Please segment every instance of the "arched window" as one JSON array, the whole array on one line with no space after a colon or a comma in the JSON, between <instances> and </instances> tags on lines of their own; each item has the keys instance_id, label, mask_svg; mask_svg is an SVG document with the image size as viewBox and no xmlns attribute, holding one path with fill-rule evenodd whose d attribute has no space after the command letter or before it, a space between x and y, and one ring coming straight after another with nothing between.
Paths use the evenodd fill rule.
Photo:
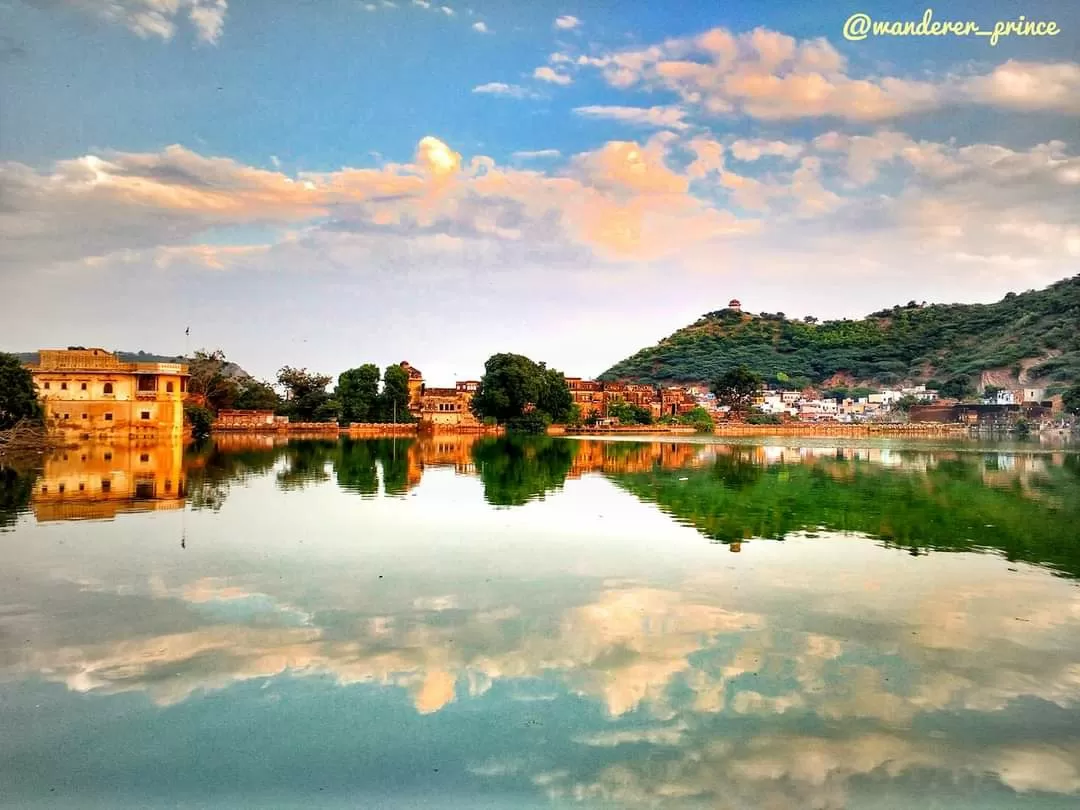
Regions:
<instances>
[{"instance_id":1,"label":"arched window","mask_svg":"<svg viewBox=\"0 0 1080 810\"><path fill-rule=\"evenodd\" d=\"M104 383L103 392L105 394L113 394L113 383L109 382Z\"/></svg>"},{"instance_id":2,"label":"arched window","mask_svg":"<svg viewBox=\"0 0 1080 810\"><path fill-rule=\"evenodd\" d=\"M170 393L174 391L174 382L170 381L166 383L166 391Z\"/></svg>"}]
</instances>

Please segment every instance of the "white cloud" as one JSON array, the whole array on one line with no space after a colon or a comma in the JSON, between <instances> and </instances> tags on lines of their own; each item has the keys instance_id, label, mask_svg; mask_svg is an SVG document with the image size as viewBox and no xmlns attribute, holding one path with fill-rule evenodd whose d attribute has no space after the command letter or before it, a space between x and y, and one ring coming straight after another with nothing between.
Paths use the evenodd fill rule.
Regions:
<instances>
[{"instance_id":1,"label":"white cloud","mask_svg":"<svg viewBox=\"0 0 1080 810\"><path fill-rule=\"evenodd\" d=\"M762 139L740 139L733 142L730 147L730 151L735 158L741 161L755 161L763 157L772 156L780 157L790 161L799 157L803 151L803 145L775 140L769 141Z\"/></svg>"},{"instance_id":2,"label":"white cloud","mask_svg":"<svg viewBox=\"0 0 1080 810\"><path fill-rule=\"evenodd\" d=\"M451 7L443 5L444 6L440 6L441 11L445 14L449 16L453 16L455 12Z\"/></svg>"},{"instance_id":3,"label":"white cloud","mask_svg":"<svg viewBox=\"0 0 1080 810\"><path fill-rule=\"evenodd\" d=\"M482 33L493 33L487 26L483 21L477 21L471 26L473 30Z\"/></svg>"},{"instance_id":4,"label":"white cloud","mask_svg":"<svg viewBox=\"0 0 1080 810\"><path fill-rule=\"evenodd\" d=\"M469 254L471 266L526 256L532 266L587 260L644 266L658 258L688 271L717 266L717 255L739 239L740 252L774 268L823 267L817 276L830 279L868 265L880 268L862 280L880 295L892 272L909 274L912 267L925 268L924 284L949 284L952 296L978 278L979 286L1013 284L1019 271L1034 282L1067 275L1080 254L1080 158L1055 141L1022 151L985 143L965 146L918 141L891 130L857 136L829 132L805 144L746 139L726 145L702 133L689 138L667 129L643 142L614 141L564 160L555 149L515 152L514 161L534 161L528 169L503 166L484 156L464 157L436 138L424 138L411 162L374 168L288 173L205 156L175 145L156 153L106 153L57 162L45 171L10 162L0 167L0 192L6 207L0 218L0 263L30 276L57 266L89 267L137 256L162 266L229 267L263 260L268 254L221 242L220 235L240 226L258 226L277 255L288 233L300 233L305 250L349 243L409 265L419 249ZM514 86L491 83L475 92L515 96ZM774 156L769 163L724 164L744 158Z\"/></svg>"},{"instance_id":5,"label":"white cloud","mask_svg":"<svg viewBox=\"0 0 1080 810\"><path fill-rule=\"evenodd\" d=\"M1010 61L981 76L962 77L948 76L936 79L853 75L844 57L824 38L800 41L779 32L761 28L739 35L719 27L698 35L672 39L646 47L615 51L600 55L579 55L574 62L578 67L599 69L609 85L621 89L664 90L676 93L682 101L712 116L738 114L766 120L791 120L803 118L827 117L866 122L879 121L958 104L976 104L1015 110L1044 110L1073 115L1080 113L1080 65L1073 63L1040 64Z\"/></svg>"},{"instance_id":6,"label":"white cloud","mask_svg":"<svg viewBox=\"0 0 1080 810\"><path fill-rule=\"evenodd\" d=\"M536 67L533 73L533 77L542 81L559 85L567 85L572 83L572 78L568 75L558 72L547 66Z\"/></svg>"},{"instance_id":7,"label":"white cloud","mask_svg":"<svg viewBox=\"0 0 1080 810\"><path fill-rule=\"evenodd\" d=\"M686 113L682 108L671 106L655 106L647 108L620 106L609 106L593 105L574 108L574 113L583 117L614 120L637 126L646 126L680 130L686 129L688 125L684 120Z\"/></svg>"},{"instance_id":8,"label":"white cloud","mask_svg":"<svg viewBox=\"0 0 1080 810\"><path fill-rule=\"evenodd\" d=\"M519 85L500 82L491 82L474 87L472 93L496 95L520 99L529 98L535 98L536 94L532 91Z\"/></svg>"},{"instance_id":9,"label":"white cloud","mask_svg":"<svg viewBox=\"0 0 1080 810\"><path fill-rule=\"evenodd\" d=\"M516 151L511 155L515 158L528 160L529 159L551 159L561 157L561 151L557 149L543 149L541 150L530 150Z\"/></svg>"},{"instance_id":10,"label":"white cloud","mask_svg":"<svg viewBox=\"0 0 1080 810\"><path fill-rule=\"evenodd\" d=\"M960 97L966 96L975 102L992 106L1023 111L1055 111L1072 114L1080 114L1080 63L1029 63L1010 60L993 69L989 74L974 77L960 83Z\"/></svg>"},{"instance_id":11,"label":"white cloud","mask_svg":"<svg viewBox=\"0 0 1080 810\"><path fill-rule=\"evenodd\" d=\"M200 42L215 44L221 35L227 10L227 0L62 0L65 4L78 10L124 26L142 38L157 37L168 41L175 35L177 18L185 13Z\"/></svg>"},{"instance_id":12,"label":"white cloud","mask_svg":"<svg viewBox=\"0 0 1080 810\"><path fill-rule=\"evenodd\" d=\"M562 30L568 30L578 28L581 24L581 20L575 16L569 15L563 15L557 17L554 22L555 27Z\"/></svg>"}]
</instances>

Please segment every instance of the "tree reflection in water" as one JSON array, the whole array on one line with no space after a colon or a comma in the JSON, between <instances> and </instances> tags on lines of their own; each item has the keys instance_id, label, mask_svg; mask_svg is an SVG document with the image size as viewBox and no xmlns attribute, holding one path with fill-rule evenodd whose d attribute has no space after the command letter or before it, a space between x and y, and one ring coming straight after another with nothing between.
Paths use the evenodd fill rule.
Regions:
<instances>
[{"instance_id":1,"label":"tree reflection in water","mask_svg":"<svg viewBox=\"0 0 1080 810\"><path fill-rule=\"evenodd\" d=\"M567 479L599 473L621 488L718 542L732 543L754 538L778 539L821 530L863 533L910 551L999 549L1012 559L1050 564L1070 576L1080 574L1080 455L1071 452L1031 453L966 452L952 449L794 448L664 442L609 442L526 436L487 438L465 436L289 441L283 437L223 437L189 449L184 458L188 505L193 509L220 510L233 484L273 473L276 486L287 491L335 481L342 489L366 497L402 497L419 483L427 467L451 466L460 474L479 477L487 503L502 507L516 507L562 489ZM10 526L34 499L34 473L2 468L0 472L0 527Z\"/></svg>"}]
</instances>

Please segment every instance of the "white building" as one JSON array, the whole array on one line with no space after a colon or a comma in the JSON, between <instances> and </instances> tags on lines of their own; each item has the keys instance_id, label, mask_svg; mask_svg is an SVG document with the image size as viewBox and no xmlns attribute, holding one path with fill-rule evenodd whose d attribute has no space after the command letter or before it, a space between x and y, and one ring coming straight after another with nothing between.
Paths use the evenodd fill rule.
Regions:
<instances>
[{"instance_id":1,"label":"white building","mask_svg":"<svg viewBox=\"0 0 1080 810\"><path fill-rule=\"evenodd\" d=\"M1004 405L1010 405L1017 404L1017 398L1015 392L1007 389L1002 389L997 391L994 396L987 396L984 391L983 404Z\"/></svg>"},{"instance_id":2,"label":"white building","mask_svg":"<svg viewBox=\"0 0 1080 810\"><path fill-rule=\"evenodd\" d=\"M925 385L920 385L912 387L901 389L902 396L911 396L922 402L932 402L938 400L938 392L931 389L927 389Z\"/></svg>"}]
</instances>

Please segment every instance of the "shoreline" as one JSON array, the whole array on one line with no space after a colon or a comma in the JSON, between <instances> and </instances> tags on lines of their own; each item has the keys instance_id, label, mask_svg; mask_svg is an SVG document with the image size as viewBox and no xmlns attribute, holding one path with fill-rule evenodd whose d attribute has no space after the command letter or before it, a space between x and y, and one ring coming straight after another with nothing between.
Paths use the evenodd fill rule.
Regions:
<instances>
[{"instance_id":1,"label":"shoreline","mask_svg":"<svg viewBox=\"0 0 1080 810\"><path fill-rule=\"evenodd\" d=\"M743 423L717 425L713 431L714 435L740 436L767 435L865 437L863 436L928 436L967 437L970 433L970 426L963 423L909 423L887 424L790 423L777 425L756 425Z\"/></svg>"},{"instance_id":2,"label":"shoreline","mask_svg":"<svg viewBox=\"0 0 1080 810\"><path fill-rule=\"evenodd\" d=\"M669 436L824 436L847 437L889 436L968 437L972 432L971 426L963 423L846 424L832 423L796 423L776 424L720 423L711 431L701 432L691 426L630 425L626 426L572 428L565 425L550 425L546 432L550 436L578 437L632 435ZM427 426L412 423L355 425L344 427L331 423L298 423L285 426L233 426L218 428L212 432L218 435L308 435L359 437L446 435L470 435L493 436L505 434L505 428L484 426L479 427Z\"/></svg>"}]
</instances>

